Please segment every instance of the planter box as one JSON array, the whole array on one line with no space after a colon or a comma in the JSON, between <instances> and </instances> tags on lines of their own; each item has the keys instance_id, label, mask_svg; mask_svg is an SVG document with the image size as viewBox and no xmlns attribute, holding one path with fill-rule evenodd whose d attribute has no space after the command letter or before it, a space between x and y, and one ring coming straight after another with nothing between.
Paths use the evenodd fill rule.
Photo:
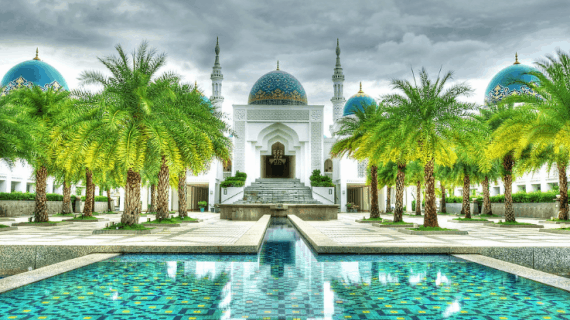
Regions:
<instances>
[{"instance_id":1,"label":"planter box","mask_svg":"<svg viewBox=\"0 0 570 320\"><path fill-rule=\"evenodd\" d=\"M161 229L163 228L153 228L155 229L145 230L95 230L91 233L94 234L104 234L119 235L132 234L137 235L150 234L157 233L163 230Z\"/></svg>"},{"instance_id":2,"label":"planter box","mask_svg":"<svg viewBox=\"0 0 570 320\"><path fill-rule=\"evenodd\" d=\"M557 210L555 201L550 203L513 203L513 207L515 215L515 217L531 217L545 219L549 219L553 216L557 216ZM491 203L491 208L493 213L495 214L504 216L505 212L505 203Z\"/></svg>"},{"instance_id":3,"label":"planter box","mask_svg":"<svg viewBox=\"0 0 570 320\"><path fill-rule=\"evenodd\" d=\"M202 219L196 219L198 220L190 221L179 221L180 224L191 223L199 223L203 221Z\"/></svg>"},{"instance_id":4,"label":"planter box","mask_svg":"<svg viewBox=\"0 0 570 320\"><path fill-rule=\"evenodd\" d=\"M0 232L7 231L11 231L19 229L16 227L8 227L6 228L0 228Z\"/></svg>"},{"instance_id":5,"label":"planter box","mask_svg":"<svg viewBox=\"0 0 570 320\"><path fill-rule=\"evenodd\" d=\"M18 226L37 227L55 227L63 225L67 225L71 224L71 222L67 222L51 223L44 222L42 223L34 223L22 222L20 223L12 224L12 226Z\"/></svg>"},{"instance_id":6,"label":"planter box","mask_svg":"<svg viewBox=\"0 0 570 320\"><path fill-rule=\"evenodd\" d=\"M511 225L499 224L494 223L488 225L492 227L509 228L544 228L544 226L542 225L530 224L532 225Z\"/></svg>"},{"instance_id":7,"label":"planter box","mask_svg":"<svg viewBox=\"0 0 570 320\"><path fill-rule=\"evenodd\" d=\"M222 188L221 197L221 203L224 204L232 204L238 201L243 199L245 187L229 187L227 188Z\"/></svg>"},{"instance_id":8,"label":"planter box","mask_svg":"<svg viewBox=\"0 0 570 320\"><path fill-rule=\"evenodd\" d=\"M566 230L550 229L540 229L539 232L551 233L556 234L570 234L570 230Z\"/></svg>"},{"instance_id":9,"label":"planter box","mask_svg":"<svg viewBox=\"0 0 570 320\"><path fill-rule=\"evenodd\" d=\"M462 203L446 203L446 212L448 213L455 214L459 214L461 213ZM478 203L476 202L470 202L470 207L471 215L479 214Z\"/></svg>"},{"instance_id":10,"label":"planter box","mask_svg":"<svg viewBox=\"0 0 570 320\"><path fill-rule=\"evenodd\" d=\"M13 217L27 215L33 215L35 207L35 200L0 200L0 206L8 217ZM63 201L47 201L47 210L49 215L58 214L62 209Z\"/></svg>"},{"instance_id":11,"label":"planter box","mask_svg":"<svg viewBox=\"0 0 570 320\"><path fill-rule=\"evenodd\" d=\"M324 204L334 204L335 200L334 198L335 196L334 187L311 187L313 199L319 201Z\"/></svg>"},{"instance_id":12,"label":"planter box","mask_svg":"<svg viewBox=\"0 0 570 320\"><path fill-rule=\"evenodd\" d=\"M376 220L372 221L368 220L369 221L360 219L359 220L355 220L355 222L360 223L379 223L385 220L384 218L382 221Z\"/></svg>"},{"instance_id":13,"label":"planter box","mask_svg":"<svg viewBox=\"0 0 570 320\"><path fill-rule=\"evenodd\" d=\"M492 224L495 222L491 221L487 221L469 220L459 220L451 219L447 221L449 222L456 223L473 223L488 224Z\"/></svg>"},{"instance_id":14,"label":"planter box","mask_svg":"<svg viewBox=\"0 0 570 320\"><path fill-rule=\"evenodd\" d=\"M542 221L539 221L539 223L552 224L570 224L570 220L566 221L553 221L546 220Z\"/></svg>"},{"instance_id":15,"label":"planter box","mask_svg":"<svg viewBox=\"0 0 570 320\"><path fill-rule=\"evenodd\" d=\"M94 222L109 221L109 219L105 218L97 218L96 220L82 219L84 220L76 219L78 220L70 219L63 220L61 221L77 222L81 223Z\"/></svg>"},{"instance_id":16,"label":"planter box","mask_svg":"<svg viewBox=\"0 0 570 320\"><path fill-rule=\"evenodd\" d=\"M181 224L179 223L170 224L158 223L155 224L151 223L144 223L142 224L146 227L152 227L156 228L161 227L167 228L176 227L181 227Z\"/></svg>"},{"instance_id":17,"label":"planter box","mask_svg":"<svg viewBox=\"0 0 570 320\"><path fill-rule=\"evenodd\" d=\"M409 234L414 235L468 235L468 231L459 231L461 230L453 231L419 231L404 229L398 229L397 231L401 233Z\"/></svg>"},{"instance_id":18,"label":"planter box","mask_svg":"<svg viewBox=\"0 0 570 320\"><path fill-rule=\"evenodd\" d=\"M378 223L376 223L372 226L383 228L410 228L417 227L417 224L411 223L401 224L389 225L385 225Z\"/></svg>"},{"instance_id":19,"label":"planter box","mask_svg":"<svg viewBox=\"0 0 570 320\"><path fill-rule=\"evenodd\" d=\"M0 217L0 221L16 221L16 219L12 218L10 218Z\"/></svg>"}]
</instances>

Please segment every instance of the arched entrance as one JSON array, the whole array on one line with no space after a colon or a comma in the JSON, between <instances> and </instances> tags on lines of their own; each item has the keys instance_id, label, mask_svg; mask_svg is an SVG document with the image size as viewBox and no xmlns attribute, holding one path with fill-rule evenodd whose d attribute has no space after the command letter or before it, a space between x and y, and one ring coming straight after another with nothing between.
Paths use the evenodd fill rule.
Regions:
<instances>
[{"instance_id":1,"label":"arched entrance","mask_svg":"<svg viewBox=\"0 0 570 320\"><path fill-rule=\"evenodd\" d=\"M267 156L261 156L261 178L293 178L295 175L295 156L285 155L285 146L279 142L275 142L271 148L271 155Z\"/></svg>"}]
</instances>

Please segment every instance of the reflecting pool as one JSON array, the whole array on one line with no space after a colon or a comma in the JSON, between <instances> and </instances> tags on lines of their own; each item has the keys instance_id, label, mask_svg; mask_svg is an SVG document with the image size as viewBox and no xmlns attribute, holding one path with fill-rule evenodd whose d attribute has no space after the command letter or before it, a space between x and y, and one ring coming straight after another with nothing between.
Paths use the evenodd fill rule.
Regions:
<instances>
[{"instance_id":1,"label":"reflecting pool","mask_svg":"<svg viewBox=\"0 0 570 320\"><path fill-rule=\"evenodd\" d=\"M258 255L126 255L107 260L20 288L0 295L0 319L271 319L534 319L570 319L570 293L483 266L445 255L315 255L287 220L273 218L267 231L261 251Z\"/></svg>"}]
</instances>

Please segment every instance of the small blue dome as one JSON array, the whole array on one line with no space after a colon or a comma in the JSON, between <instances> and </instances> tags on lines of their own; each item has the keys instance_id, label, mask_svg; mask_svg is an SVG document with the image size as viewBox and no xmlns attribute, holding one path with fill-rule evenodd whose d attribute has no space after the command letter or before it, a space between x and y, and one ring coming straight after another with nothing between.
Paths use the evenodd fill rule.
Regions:
<instances>
[{"instance_id":1,"label":"small blue dome","mask_svg":"<svg viewBox=\"0 0 570 320\"><path fill-rule=\"evenodd\" d=\"M376 103L374 99L366 94L362 90L362 84L360 90L357 94L353 95L346 103L343 110L343 116L353 115L357 109L364 110L364 107L368 105L374 104Z\"/></svg>"},{"instance_id":2,"label":"small blue dome","mask_svg":"<svg viewBox=\"0 0 570 320\"><path fill-rule=\"evenodd\" d=\"M13 89L25 86L30 87L33 85L39 85L44 91L51 87L57 90L61 88L69 91L68 85L62 75L54 68L50 65L36 58L33 60L25 61L14 66L5 74L0 83L2 90L1 96L7 94Z\"/></svg>"},{"instance_id":3,"label":"small blue dome","mask_svg":"<svg viewBox=\"0 0 570 320\"><path fill-rule=\"evenodd\" d=\"M307 97L304 89L300 82L295 77L288 73L280 70L277 70L267 73L257 80L250 92L248 103L255 105L307 105Z\"/></svg>"},{"instance_id":4,"label":"small blue dome","mask_svg":"<svg viewBox=\"0 0 570 320\"><path fill-rule=\"evenodd\" d=\"M530 89L530 88L519 83L515 83L515 81L538 82L539 79L526 73L537 70L531 67L516 62L512 65L505 68L495 75L489 84L485 92L485 105L489 105L496 104L504 98L510 95L517 94L519 95L524 94L530 94L535 96L539 95Z\"/></svg>"}]
</instances>

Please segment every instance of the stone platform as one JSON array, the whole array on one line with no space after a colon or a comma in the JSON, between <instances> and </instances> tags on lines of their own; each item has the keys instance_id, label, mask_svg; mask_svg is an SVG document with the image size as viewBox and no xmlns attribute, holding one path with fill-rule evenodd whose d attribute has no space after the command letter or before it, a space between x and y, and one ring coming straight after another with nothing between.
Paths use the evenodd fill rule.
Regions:
<instances>
[{"instance_id":1,"label":"stone platform","mask_svg":"<svg viewBox=\"0 0 570 320\"><path fill-rule=\"evenodd\" d=\"M270 215L276 217L284 217L290 215L295 215L305 221L316 221L337 220L339 205L307 204L228 204L226 205L220 205L220 218L223 219L241 221L256 221L264 215Z\"/></svg>"}]
</instances>

